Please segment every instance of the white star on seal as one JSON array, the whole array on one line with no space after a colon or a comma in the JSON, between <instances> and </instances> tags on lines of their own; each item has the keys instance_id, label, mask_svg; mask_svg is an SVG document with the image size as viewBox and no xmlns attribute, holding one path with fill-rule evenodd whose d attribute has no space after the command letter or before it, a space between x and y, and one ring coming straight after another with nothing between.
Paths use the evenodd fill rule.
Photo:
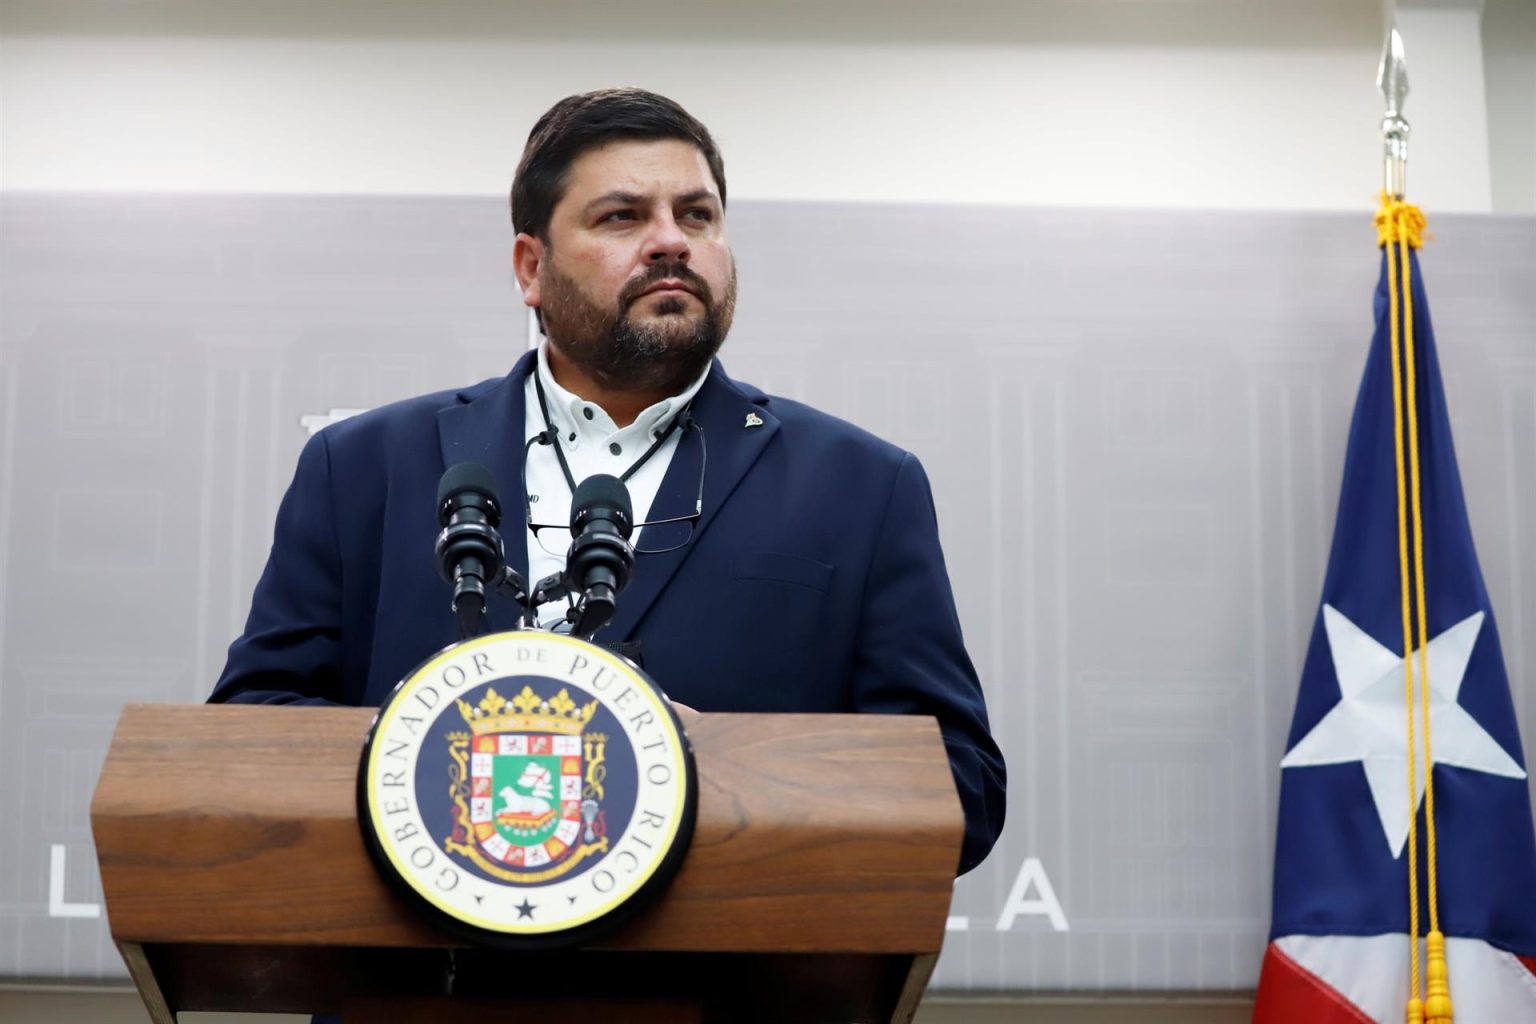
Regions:
<instances>
[{"instance_id":1,"label":"white star on seal","mask_svg":"<svg viewBox=\"0 0 1536 1024\"><path fill-rule=\"evenodd\" d=\"M1342 698L1281 760L1282 769L1360 761L1389 847L1396 859L1404 853L1411 818L1424 798L1423 704L1417 699L1421 689L1418 650L1413 653L1416 761L1414 804L1410 812L1406 783L1407 769L1406 706L1402 657L1388 650L1331 605L1323 604L1324 623ZM1512 778L1526 778L1526 772L1457 701L1467 665L1485 616L1480 610L1430 640L1427 650L1432 751L1436 763Z\"/></svg>"}]
</instances>

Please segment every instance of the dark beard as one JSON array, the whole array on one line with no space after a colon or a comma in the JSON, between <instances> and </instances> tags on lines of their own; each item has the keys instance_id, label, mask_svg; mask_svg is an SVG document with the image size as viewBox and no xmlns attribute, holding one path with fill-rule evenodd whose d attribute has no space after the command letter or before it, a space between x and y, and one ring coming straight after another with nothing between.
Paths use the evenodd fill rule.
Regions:
<instances>
[{"instance_id":1,"label":"dark beard","mask_svg":"<svg viewBox=\"0 0 1536 1024\"><path fill-rule=\"evenodd\" d=\"M681 262L656 263L624 286L613 309L604 309L589 300L574 281L547 263L541 276L541 323L552 344L582 372L606 389L675 395L685 390L701 375L723 343L732 322L736 297L735 268L718 303L706 281ZM679 280L696 295L705 310L700 317L684 317L685 300L666 298L658 305L659 321L641 327L629 319L629 309L645 290L668 278Z\"/></svg>"}]
</instances>

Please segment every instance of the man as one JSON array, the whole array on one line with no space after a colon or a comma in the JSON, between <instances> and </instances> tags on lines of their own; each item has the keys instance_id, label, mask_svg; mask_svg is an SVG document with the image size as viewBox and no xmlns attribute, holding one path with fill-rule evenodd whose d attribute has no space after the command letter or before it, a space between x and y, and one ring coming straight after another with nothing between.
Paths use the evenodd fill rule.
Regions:
<instances>
[{"instance_id":1,"label":"man","mask_svg":"<svg viewBox=\"0 0 1536 1024\"><path fill-rule=\"evenodd\" d=\"M634 89L569 96L540 118L530 136L512 187L515 274L547 337L502 380L401 402L331 426L309 441L277 517L274 544L243 635L233 645L212 701L375 705L418 663L456 638L433 557L436 483L447 466L471 460L491 469L513 524L525 510L537 529L506 531L508 564L534 581L563 566L571 492L588 475L604 472L626 479L638 521L636 573L599 641L624 644L676 702L705 711L930 713L940 721L966 820L961 872L983 859L1003 826L1005 769L989 731L981 688L965 649L940 547L929 484L916 458L842 421L731 380L714 357L732 323L737 277L726 231L724 165L706 128L669 99ZM517 614L508 601L492 601L487 618L492 629L513 628Z\"/></svg>"}]
</instances>

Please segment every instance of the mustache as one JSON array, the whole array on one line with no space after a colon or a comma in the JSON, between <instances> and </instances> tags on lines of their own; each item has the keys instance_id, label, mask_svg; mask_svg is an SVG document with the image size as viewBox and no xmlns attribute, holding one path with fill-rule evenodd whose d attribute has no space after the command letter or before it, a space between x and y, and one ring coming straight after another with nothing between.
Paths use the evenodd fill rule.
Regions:
<instances>
[{"instance_id":1,"label":"mustache","mask_svg":"<svg viewBox=\"0 0 1536 1024\"><path fill-rule=\"evenodd\" d=\"M670 279L680 281L708 307L713 306L713 298L707 282L684 263L677 261L667 261L654 264L641 274L629 281L622 290L619 298L621 306L627 306L641 296L643 292L662 281Z\"/></svg>"}]
</instances>

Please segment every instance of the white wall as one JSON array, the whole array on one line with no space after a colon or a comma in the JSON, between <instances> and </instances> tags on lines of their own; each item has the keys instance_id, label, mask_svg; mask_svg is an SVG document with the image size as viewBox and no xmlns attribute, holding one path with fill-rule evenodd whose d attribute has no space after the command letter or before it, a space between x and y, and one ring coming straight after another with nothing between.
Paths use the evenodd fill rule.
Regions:
<instances>
[{"instance_id":1,"label":"white wall","mask_svg":"<svg viewBox=\"0 0 1536 1024\"><path fill-rule=\"evenodd\" d=\"M1491 209L1490 147L1480 9L1459 0L1420 0L1414 6L1400 5L1395 20L1404 39L1411 91L1404 110L1412 126L1408 179L1409 198L1436 213L1446 208L1436 200L1455 193L1460 209L1483 212Z\"/></svg>"},{"instance_id":2,"label":"white wall","mask_svg":"<svg viewBox=\"0 0 1536 1024\"><path fill-rule=\"evenodd\" d=\"M1012 0L791 2L687 0L474 2L154 0L13 0L0 11L0 186L6 189L501 194L536 114L565 93L611 84L641 84L676 97L713 127L724 149L735 197L1145 206L1369 209L1379 184L1379 98L1373 85L1383 17L1380 0ZM1435 212L1490 209L1489 153L1477 11L1412 12L1441 21L1408 41L1414 76L1413 198Z\"/></svg>"},{"instance_id":3,"label":"white wall","mask_svg":"<svg viewBox=\"0 0 1536 1024\"><path fill-rule=\"evenodd\" d=\"M1491 137L1490 168L1494 209L1509 212L1536 213L1536 0L1488 0L1484 17L1483 32Z\"/></svg>"}]
</instances>

